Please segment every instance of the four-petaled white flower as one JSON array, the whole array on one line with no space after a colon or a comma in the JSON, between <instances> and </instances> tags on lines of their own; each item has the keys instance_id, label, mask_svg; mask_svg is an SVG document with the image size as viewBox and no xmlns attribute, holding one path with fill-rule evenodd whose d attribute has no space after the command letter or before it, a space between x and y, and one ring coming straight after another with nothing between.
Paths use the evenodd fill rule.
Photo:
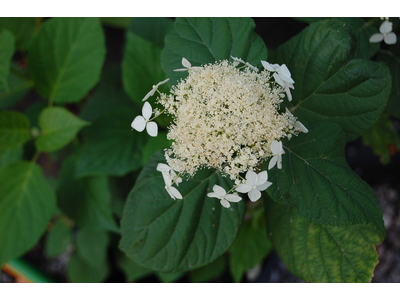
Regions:
<instances>
[{"instance_id":1,"label":"four-petaled white flower","mask_svg":"<svg viewBox=\"0 0 400 300\"><path fill-rule=\"evenodd\" d=\"M227 208L231 207L229 202L238 202L242 199L240 196L233 194L227 194L224 188L221 187L217 185L214 185L213 188L213 192L207 194L208 197L212 197L220 199L220 201L221 205Z\"/></svg>"},{"instance_id":2,"label":"four-petaled white flower","mask_svg":"<svg viewBox=\"0 0 400 300\"><path fill-rule=\"evenodd\" d=\"M167 172L161 171L164 181L166 190L172 199L181 199L183 198L181 194L176 188L172 186L172 179L169 173ZM158 167L157 168L158 170Z\"/></svg>"},{"instance_id":3,"label":"four-petaled white flower","mask_svg":"<svg viewBox=\"0 0 400 300\"><path fill-rule=\"evenodd\" d=\"M153 121L149 121L152 114L152 109L151 105L147 102L144 103L142 110L142 116L138 116L132 121L131 126L134 129L140 132L142 132L145 127L147 131L150 136L155 137L157 136L158 132L158 128L157 124Z\"/></svg>"},{"instance_id":4,"label":"four-petaled white flower","mask_svg":"<svg viewBox=\"0 0 400 300\"><path fill-rule=\"evenodd\" d=\"M163 178L165 176L169 176L172 182L174 182L178 187L180 182L182 182L182 178L180 178L170 166L166 164L160 163L157 166L157 171L159 171L163 174ZM165 182L165 177L164 180Z\"/></svg>"},{"instance_id":5,"label":"four-petaled white flower","mask_svg":"<svg viewBox=\"0 0 400 300\"><path fill-rule=\"evenodd\" d=\"M176 69L173 71L188 71L196 69L200 69L203 67L192 67L190 62L185 58L182 58L182 65L186 68Z\"/></svg>"},{"instance_id":6,"label":"four-petaled white flower","mask_svg":"<svg viewBox=\"0 0 400 300\"><path fill-rule=\"evenodd\" d=\"M380 33L376 33L371 36L369 40L369 42L373 43L377 43L382 41L383 39L386 44L390 45L392 44L396 44L397 40L397 38L396 34L392 32L392 23L386 20L381 24L379 31L380 29Z\"/></svg>"},{"instance_id":7,"label":"four-petaled white flower","mask_svg":"<svg viewBox=\"0 0 400 300\"><path fill-rule=\"evenodd\" d=\"M240 185L235 190L241 193L248 193L249 199L253 202L257 201L261 196L261 191L263 191L269 187L272 183L268 181L267 182L268 176L267 171L259 172L261 173L257 174L253 171L249 170L246 174L246 182Z\"/></svg>"},{"instance_id":8,"label":"four-petaled white flower","mask_svg":"<svg viewBox=\"0 0 400 300\"><path fill-rule=\"evenodd\" d=\"M154 95L154 94L157 90L159 86L169 81L169 78L165 79L167 80L162 81L155 85L153 85L152 90L147 93L145 97L144 97L142 101L144 101L148 99L150 97Z\"/></svg>"},{"instance_id":9,"label":"four-petaled white flower","mask_svg":"<svg viewBox=\"0 0 400 300\"><path fill-rule=\"evenodd\" d=\"M264 68L271 72L274 72L273 76L276 82L284 88L287 95L289 101L292 101L292 97L291 95L290 88L294 89L293 83L295 83L293 79L291 78L291 74L289 70L285 64L281 65L277 64L271 64L265 61L261 61L262 64Z\"/></svg>"},{"instance_id":10,"label":"four-petaled white flower","mask_svg":"<svg viewBox=\"0 0 400 300\"><path fill-rule=\"evenodd\" d=\"M283 142L274 140L271 144L271 150L274 156L272 158L269 163L268 169L270 170L272 168L277 164L278 169L281 169L282 167L282 154L284 154L285 153L283 149L282 143Z\"/></svg>"}]
</instances>

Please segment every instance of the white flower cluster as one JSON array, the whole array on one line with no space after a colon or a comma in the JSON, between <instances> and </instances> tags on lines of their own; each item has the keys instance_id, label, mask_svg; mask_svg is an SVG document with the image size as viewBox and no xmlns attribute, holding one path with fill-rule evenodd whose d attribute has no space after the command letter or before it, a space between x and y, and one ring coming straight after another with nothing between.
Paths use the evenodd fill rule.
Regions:
<instances>
[{"instance_id":1,"label":"white flower cluster","mask_svg":"<svg viewBox=\"0 0 400 300\"><path fill-rule=\"evenodd\" d=\"M165 149L166 164L159 164L157 168L163 175L166 190L173 199L182 199L182 196L173 184L179 185L182 175L193 176L197 170L204 168L212 168L220 171L223 176L228 176L235 181L235 186L227 192L222 187L215 185L212 192L207 196L218 198L222 206L229 207L231 202L237 202L242 199L235 192L247 193L251 201L257 201L261 196L261 192L269 187L272 183L268 181L267 171L256 174L259 165L272 156L268 169L275 167L282 168L283 138L291 138L299 133L309 131L288 111L280 113L280 104L287 93L288 101L292 100L289 88L294 89L294 82L286 65L269 64L265 61L261 61L264 68L262 71L239 58L232 57L233 63L226 60L198 67L192 67L189 61L183 58L181 63L185 68L174 71L188 71L189 75L172 88L169 95L160 92L157 101L165 108L161 112L154 111L155 117L151 119L152 112L150 104L146 102L141 116L136 117L130 126L139 131L143 131L145 127L151 136L157 136L157 125L152 120L159 114L164 112L173 116L174 119L168 130L167 138L174 141L170 149ZM154 86L143 100L146 100L157 91L158 86L168 81L167 79ZM234 195L229 193L235 189ZM240 175L246 173L245 178Z\"/></svg>"}]
</instances>

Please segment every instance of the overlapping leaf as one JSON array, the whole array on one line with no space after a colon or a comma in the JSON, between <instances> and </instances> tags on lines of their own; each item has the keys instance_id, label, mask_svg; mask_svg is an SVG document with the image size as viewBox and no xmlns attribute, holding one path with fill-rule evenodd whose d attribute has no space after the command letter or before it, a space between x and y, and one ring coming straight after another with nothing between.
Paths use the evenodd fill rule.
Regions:
<instances>
[{"instance_id":1,"label":"overlapping leaf","mask_svg":"<svg viewBox=\"0 0 400 300\"><path fill-rule=\"evenodd\" d=\"M53 18L43 24L39 32L33 40L29 48L29 55L28 70L35 83L35 88L40 95L57 103L74 102L78 101L98 82L105 57L105 53L104 36L100 22L98 18Z\"/></svg>"},{"instance_id":2,"label":"overlapping leaf","mask_svg":"<svg viewBox=\"0 0 400 300\"><path fill-rule=\"evenodd\" d=\"M299 217L294 207L278 204L270 200L266 202L266 219L269 238L278 254L289 270L298 277L308 282L370 282L373 276L374 269L378 262L378 255L375 247L383 240L378 230L369 225L350 225L332 226L312 223Z\"/></svg>"},{"instance_id":3,"label":"overlapping leaf","mask_svg":"<svg viewBox=\"0 0 400 300\"><path fill-rule=\"evenodd\" d=\"M361 59L351 59L354 49L354 43L355 37L351 35L352 31L341 21L333 19L314 23L283 45L278 48L273 63L286 64L291 72L295 83L295 88L292 93L293 101L287 104L301 120L328 120L341 126L345 133L347 140L353 140L376 122L385 106L390 92L391 82L389 70L385 64Z\"/></svg>"},{"instance_id":4,"label":"overlapping leaf","mask_svg":"<svg viewBox=\"0 0 400 300\"><path fill-rule=\"evenodd\" d=\"M217 172L207 170L201 171L192 179L179 185L179 190L183 196L183 200L172 200L164 188L165 184L160 172L156 171L157 164L165 161L161 152L158 152L141 173L136 184L128 197L121 223L121 235L120 248L139 265L163 272L180 272L200 267L207 264L222 255L229 247L235 238L241 225L245 207L243 201L233 205L228 209L222 207L217 199L207 198L207 193L211 191L213 185L217 184L226 188L231 187L231 183Z\"/></svg>"},{"instance_id":5,"label":"overlapping leaf","mask_svg":"<svg viewBox=\"0 0 400 300\"><path fill-rule=\"evenodd\" d=\"M0 113L0 150L5 150L14 149L20 147L30 139L30 135L29 130L30 123L27 117L20 113L15 111L4 111Z\"/></svg>"},{"instance_id":6,"label":"overlapping leaf","mask_svg":"<svg viewBox=\"0 0 400 300\"><path fill-rule=\"evenodd\" d=\"M37 150L45 152L50 152L58 150L68 144L76 135L81 128L90 124L80 119L62 107L49 107L42 111L39 118L39 124L42 132L35 142Z\"/></svg>"},{"instance_id":7,"label":"overlapping leaf","mask_svg":"<svg viewBox=\"0 0 400 300\"><path fill-rule=\"evenodd\" d=\"M27 49L32 39L34 30L34 18L30 17L0 17L0 29L6 29L12 32L16 39L16 45L18 49L25 50Z\"/></svg>"},{"instance_id":8,"label":"overlapping leaf","mask_svg":"<svg viewBox=\"0 0 400 300\"><path fill-rule=\"evenodd\" d=\"M46 181L40 168L35 164L23 161L20 161L9 165L4 168L0 169L0 243L0 265L11 259L16 258L34 246L46 229L48 223L54 212L56 205L56 199L55 194Z\"/></svg>"},{"instance_id":9,"label":"overlapping leaf","mask_svg":"<svg viewBox=\"0 0 400 300\"><path fill-rule=\"evenodd\" d=\"M284 144L284 151L282 169L273 168L269 173L269 180L274 183L267 190L268 194L277 202L291 204L298 208L299 217L321 224L337 225L346 224L369 224L373 226L380 232L381 236L385 235L381 209L377 202L372 188L365 182L347 165L344 155L345 140L342 131L339 126L328 122L323 122L310 127L308 134L301 134Z\"/></svg>"},{"instance_id":10,"label":"overlapping leaf","mask_svg":"<svg viewBox=\"0 0 400 300\"><path fill-rule=\"evenodd\" d=\"M183 57L189 60L193 66L197 66L215 62L219 60L230 59L230 56L238 57L254 65L260 65L260 59L267 59L268 52L261 38L254 32L255 24L253 20L249 18L177 18L174 23L174 27L168 34L165 39L165 47L162 52L161 61L168 78L172 78L169 82L170 86L176 84L178 79L187 75L185 72L173 72L174 69L182 68L181 62Z\"/></svg>"}]
</instances>

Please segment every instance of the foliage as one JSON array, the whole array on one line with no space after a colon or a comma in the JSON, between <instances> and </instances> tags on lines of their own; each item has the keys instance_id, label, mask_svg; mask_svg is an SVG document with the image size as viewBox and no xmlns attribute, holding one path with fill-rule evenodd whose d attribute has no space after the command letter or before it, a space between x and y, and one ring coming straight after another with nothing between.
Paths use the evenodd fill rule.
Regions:
<instances>
[{"instance_id":1,"label":"foliage","mask_svg":"<svg viewBox=\"0 0 400 300\"><path fill-rule=\"evenodd\" d=\"M123 272L127 282L151 279L163 282L188 281L195 282L223 280L244 281L244 273L260 264L274 249L293 275L307 282L370 282L378 260L376 248L386 236L382 214L372 189L347 164L344 153L345 144L362 136L364 144L372 146L385 164L389 162L391 144L400 149L399 137L392 127L391 118L400 116L399 93L399 44L380 49L379 44L369 44L369 37L378 31L380 19L342 18L300 19L311 24L273 51L268 51L261 37L255 33L255 22L249 18L41 18L0 18L0 265L29 251L45 235L46 254L52 258L67 252L69 259L67 275L70 282L104 282L110 274L112 261ZM187 76L187 72L173 72L182 66L183 56L195 67L236 56L261 69L261 60L287 65L294 81L293 101L283 100L280 110L289 109L310 131L283 141L282 169L268 170L271 185L256 204L243 200L225 209L216 198L207 197L215 184L229 190L234 182L213 169L202 169L178 187L184 199L171 199L156 165L166 162L162 150L172 145L167 133L172 117L163 115L156 119L160 127L157 138L131 130L130 123L141 110L143 97L159 82L167 78L171 87ZM125 32L122 65L105 64L107 52L103 26L113 26ZM48 164L59 166L57 172L47 172ZM162 85L159 90L168 94L168 85ZM147 100L159 108L153 95ZM24 105L29 95L37 100ZM21 64L16 55L23 57ZM261 168L268 169L268 162Z\"/></svg>"}]
</instances>

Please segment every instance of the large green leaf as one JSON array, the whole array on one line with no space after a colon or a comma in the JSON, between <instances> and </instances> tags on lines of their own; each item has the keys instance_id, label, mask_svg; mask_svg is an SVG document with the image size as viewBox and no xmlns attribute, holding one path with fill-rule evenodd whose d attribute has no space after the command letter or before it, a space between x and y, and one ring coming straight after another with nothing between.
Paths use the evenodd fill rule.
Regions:
<instances>
[{"instance_id":1,"label":"large green leaf","mask_svg":"<svg viewBox=\"0 0 400 300\"><path fill-rule=\"evenodd\" d=\"M11 259L16 258L34 246L46 229L48 223L54 212L56 205L56 199L55 194L46 181L39 166L25 161L21 161L9 165L0 170L0 246L0 265Z\"/></svg>"},{"instance_id":2,"label":"large green leaf","mask_svg":"<svg viewBox=\"0 0 400 300\"><path fill-rule=\"evenodd\" d=\"M183 57L189 60L193 66L197 66L215 62L219 60L230 59L230 56L238 57L254 65L260 65L262 60L267 60L268 51L261 38L254 32L255 24L251 18L177 18L174 23L174 27L168 34L165 39L165 47L162 52L161 61L168 78L172 78L169 82L170 86L176 84L178 79L187 75L187 72L173 72L174 69L182 68L181 62Z\"/></svg>"},{"instance_id":3,"label":"large green leaf","mask_svg":"<svg viewBox=\"0 0 400 300\"><path fill-rule=\"evenodd\" d=\"M106 278L109 272L109 268L107 260L107 250L109 243L109 237L107 232L90 230L85 229L78 231L76 241L76 250L71 257L68 266L68 276L71 281L77 283L90 283L103 282Z\"/></svg>"},{"instance_id":4,"label":"large green leaf","mask_svg":"<svg viewBox=\"0 0 400 300\"><path fill-rule=\"evenodd\" d=\"M49 107L42 111L39 117L39 125L41 129L41 135L35 140L36 147L39 151L46 152L50 152L58 150L65 146L74 138L81 128L89 124L89 123L80 119L64 108L60 107Z\"/></svg>"},{"instance_id":5,"label":"large green leaf","mask_svg":"<svg viewBox=\"0 0 400 300\"><path fill-rule=\"evenodd\" d=\"M242 226L237 237L232 246L230 252L230 268L234 282L240 282L244 273L262 262L262 260L272 251L272 246L267 237L264 216L260 214L261 218L245 221ZM264 211L260 209L261 213Z\"/></svg>"},{"instance_id":6,"label":"large green leaf","mask_svg":"<svg viewBox=\"0 0 400 300\"><path fill-rule=\"evenodd\" d=\"M30 139L29 128L30 123L27 117L20 113L15 111L4 111L0 113L0 150L7 150L17 148L21 146L25 143Z\"/></svg>"},{"instance_id":7,"label":"large green leaf","mask_svg":"<svg viewBox=\"0 0 400 300\"><path fill-rule=\"evenodd\" d=\"M382 242L381 233L369 225L351 225L333 226L316 224L298 217L295 208L285 205L281 205L269 200L266 204L266 219L269 238L278 254L286 266L294 275L308 282L370 282L372 278L374 269L378 262L378 256L376 246Z\"/></svg>"},{"instance_id":8,"label":"large green leaf","mask_svg":"<svg viewBox=\"0 0 400 300\"><path fill-rule=\"evenodd\" d=\"M12 32L16 39L16 44L17 48L22 50L27 49L31 41L33 35L34 29L34 18L30 17L0 17L0 29L4 28Z\"/></svg>"},{"instance_id":9,"label":"large green leaf","mask_svg":"<svg viewBox=\"0 0 400 300\"><path fill-rule=\"evenodd\" d=\"M49 99L57 103L74 102L78 101L98 82L105 57L105 47L104 36L100 22L98 18L53 18L43 24L39 32L30 45L29 52L28 70L34 81L37 92L44 97Z\"/></svg>"},{"instance_id":10,"label":"large green leaf","mask_svg":"<svg viewBox=\"0 0 400 300\"><path fill-rule=\"evenodd\" d=\"M172 19L161 17L133 17L129 26L129 31L153 43L162 49L164 46L164 41L166 34L170 31L173 26L173 22Z\"/></svg>"},{"instance_id":11,"label":"large green leaf","mask_svg":"<svg viewBox=\"0 0 400 300\"><path fill-rule=\"evenodd\" d=\"M132 131L130 124L138 113L130 108L120 107L95 120L92 125L83 132L85 140L81 154L78 161L77 172L77 177L83 177L93 175L113 175L122 176L141 167L141 159L143 152L143 146L146 140L149 138L146 132L140 132Z\"/></svg>"},{"instance_id":12,"label":"large green leaf","mask_svg":"<svg viewBox=\"0 0 400 300\"><path fill-rule=\"evenodd\" d=\"M301 120L313 121L322 119L331 121L341 126L345 133L347 140L352 140L359 136L376 122L385 106L390 92L391 80L389 70L385 64L361 59L351 59L354 49L354 38L351 34L352 30L345 26L343 21L333 19L314 23L276 50L276 56L271 63L287 64L295 83L295 88L292 93L294 101L286 103L296 114Z\"/></svg>"},{"instance_id":13,"label":"large green leaf","mask_svg":"<svg viewBox=\"0 0 400 300\"><path fill-rule=\"evenodd\" d=\"M152 86L165 79L165 75L161 67L161 48L139 36L129 31L127 33L127 43L124 52L124 58L122 64L122 75L125 90L130 97L137 102L140 103L145 95L152 89Z\"/></svg>"},{"instance_id":14,"label":"large green leaf","mask_svg":"<svg viewBox=\"0 0 400 300\"><path fill-rule=\"evenodd\" d=\"M227 189L232 188L232 183L213 170L207 170L199 171L194 178L183 182L179 185L179 190L183 196L183 200L172 200L164 188L164 183L161 173L156 170L157 164L165 161L161 152L158 152L140 174L137 182L128 197L121 223L121 235L120 248L139 265L163 272L180 272L200 267L209 263L219 257L229 248L236 236L240 227L245 209L244 201L232 205L229 209L222 207L217 199L207 197L207 193L211 191L215 183Z\"/></svg>"},{"instance_id":15,"label":"large green leaf","mask_svg":"<svg viewBox=\"0 0 400 300\"><path fill-rule=\"evenodd\" d=\"M357 224L371 224L384 236L385 232L381 210L371 187L358 176L347 164L344 155L345 140L344 135L339 126L328 122L323 122L309 127L308 134L301 134L284 144L284 151L281 169L274 168L269 171L270 181L274 183L267 190L270 196L277 202L291 204L297 207L299 216L319 224L334 225Z\"/></svg>"},{"instance_id":16,"label":"large green leaf","mask_svg":"<svg viewBox=\"0 0 400 300\"><path fill-rule=\"evenodd\" d=\"M72 244L71 234L72 229L68 223L64 219L60 219L54 223L52 230L48 233L45 245L46 252L49 257L54 257L59 255L63 253L68 249L66 248Z\"/></svg>"},{"instance_id":17,"label":"large green leaf","mask_svg":"<svg viewBox=\"0 0 400 300\"><path fill-rule=\"evenodd\" d=\"M9 90L8 83L8 77L10 69L11 60L15 50L15 40L13 35L10 31L6 30L2 30L0 33L0 89Z\"/></svg>"},{"instance_id":18,"label":"large green leaf","mask_svg":"<svg viewBox=\"0 0 400 300\"><path fill-rule=\"evenodd\" d=\"M108 230L120 232L113 218L111 204L111 196L109 191L107 178L103 176L85 178L80 180L74 178L76 166L76 159L73 155L64 160L60 175L60 186L58 192L58 201L59 207L81 227Z\"/></svg>"},{"instance_id":19,"label":"large green leaf","mask_svg":"<svg viewBox=\"0 0 400 300\"><path fill-rule=\"evenodd\" d=\"M389 47L389 51L383 50L379 53L378 60L385 62L389 67L392 78L392 87L390 97L387 106L387 112L400 119L400 58L400 43L398 43Z\"/></svg>"},{"instance_id":20,"label":"large green leaf","mask_svg":"<svg viewBox=\"0 0 400 300\"><path fill-rule=\"evenodd\" d=\"M22 147L18 147L20 148L16 148L7 150L0 150L0 169L8 165L18 161L22 159L23 153L23 149Z\"/></svg>"}]
</instances>

